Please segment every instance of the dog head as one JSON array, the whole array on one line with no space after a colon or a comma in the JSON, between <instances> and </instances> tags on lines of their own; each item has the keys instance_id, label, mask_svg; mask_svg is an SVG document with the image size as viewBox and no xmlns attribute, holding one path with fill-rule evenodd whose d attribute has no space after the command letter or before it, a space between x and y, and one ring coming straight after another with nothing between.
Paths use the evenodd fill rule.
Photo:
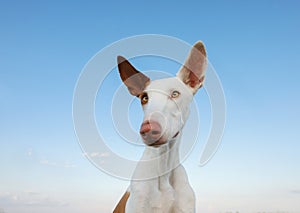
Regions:
<instances>
[{"instance_id":1,"label":"dog head","mask_svg":"<svg viewBox=\"0 0 300 213\"><path fill-rule=\"evenodd\" d=\"M203 42L197 42L192 48L185 62L178 72L176 77L160 79L151 81L147 76L140 72L133 66L122 56L118 56L118 67L121 78L131 94L139 98L144 112L144 118L140 130L141 137L146 145L157 147L170 141L178 136L188 117L189 113L189 107L195 93L203 86L207 61L205 48Z\"/></svg>"}]
</instances>

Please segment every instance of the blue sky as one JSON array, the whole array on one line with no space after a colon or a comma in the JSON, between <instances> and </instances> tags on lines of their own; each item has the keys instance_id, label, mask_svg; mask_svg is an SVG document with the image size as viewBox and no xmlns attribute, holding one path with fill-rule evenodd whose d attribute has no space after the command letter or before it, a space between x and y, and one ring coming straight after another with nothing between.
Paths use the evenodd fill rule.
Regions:
<instances>
[{"instance_id":1,"label":"blue sky","mask_svg":"<svg viewBox=\"0 0 300 213\"><path fill-rule=\"evenodd\" d=\"M189 1L182 2L166 1L113 1L109 2L57 1L0 1L0 105L1 126L0 142L1 147L0 164L0 208L9 213L60 212L109 212L127 187L128 181L118 179L101 172L90 163L83 155L74 133L72 119L72 101L75 84L83 67L93 55L106 46L120 39L134 35L151 33L175 36L191 44L201 39L206 45L209 59L221 79L226 97L227 107L227 118L225 132L222 143L215 157L204 167L198 167L199 154L210 119L205 115L208 104L205 92L201 91L196 97L200 112L203 112L203 135L192 153L185 163L190 180L197 195L197 212L215 212L238 211L242 212L275 211L300 212L300 169L300 142L300 87L298 82L300 78L300 13L300 3L296 1ZM142 69L153 69L162 70L167 67L158 64L144 64L142 60L135 63ZM120 80L115 78L115 83L120 85Z\"/></svg>"}]
</instances>

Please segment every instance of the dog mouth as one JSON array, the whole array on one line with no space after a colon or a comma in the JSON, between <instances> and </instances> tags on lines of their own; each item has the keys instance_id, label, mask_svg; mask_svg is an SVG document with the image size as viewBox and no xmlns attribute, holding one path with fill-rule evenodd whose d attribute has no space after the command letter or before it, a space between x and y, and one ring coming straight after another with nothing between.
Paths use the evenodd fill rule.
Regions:
<instances>
[{"instance_id":1,"label":"dog mouth","mask_svg":"<svg viewBox=\"0 0 300 213\"><path fill-rule=\"evenodd\" d=\"M160 139L150 144L146 144L149 146L154 147L158 147L162 145L167 143L167 140L165 140L161 138ZM174 139L179 135L179 131L171 138Z\"/></svg>"},{"instance_id":2,"label":"dog mouth","mask_svg":"<svg viewBox=\"0 0 300 213\"><path fill-rule=\"evenodd\" d=\"M159 141L161 140L157 141L153 143L148 145L148 146L153 147L158 147L164 144L166 144L166 141Z\"/></svg>"}]
</instances>

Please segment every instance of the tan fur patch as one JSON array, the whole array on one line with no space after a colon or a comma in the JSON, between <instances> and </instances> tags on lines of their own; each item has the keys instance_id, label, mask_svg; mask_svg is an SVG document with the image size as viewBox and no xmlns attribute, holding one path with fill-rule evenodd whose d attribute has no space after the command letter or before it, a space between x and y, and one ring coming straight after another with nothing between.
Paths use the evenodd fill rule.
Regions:
<instances>
[{"instance_id":1,"label":"tan fur patch","mask_svg":"<svg viewBox=\"0 0 300 213\"><path fill-rule=\"evenodd\" d=\"M130 193L129 192L125 192L125 194L124 194L114 210L113 213L125 213L125 207L128 199L130 195Z\"/></svg>"}]
</instances>

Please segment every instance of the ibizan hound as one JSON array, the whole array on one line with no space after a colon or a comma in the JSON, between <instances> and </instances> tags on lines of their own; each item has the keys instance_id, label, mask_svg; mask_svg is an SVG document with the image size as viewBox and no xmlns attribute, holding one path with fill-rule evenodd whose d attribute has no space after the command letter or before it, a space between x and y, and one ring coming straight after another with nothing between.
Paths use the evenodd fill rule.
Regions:
<instances>
[{"instance_id":1,"label":"ibizan hound","mask_svg":"<svg viewBox=\"0 0 300 213\"><path fill-rule=\"evenodd\" d=\"M179 146L181 138L181 131L189 115L189 107L194 95L203 84L207 61L205 48L202 42L197 42L191 50L184 64L175 77L150 81L149 78L137 70L124 58L120 56L118 58L118 67L121 78L131 94L139 98L144 112L144 118L140 130L140 134L146 146L144 153L142 157L142 161L154 159L159 159L149 164L145 168L144 164L138 164L134 175L141 176L152 172L154 178L146 180L132 180L127 192L123 196L113 212L116 213L195 213L195 195L189 183L185 168L180 164L179 153Z\"/></svg>"}]
</instances>

